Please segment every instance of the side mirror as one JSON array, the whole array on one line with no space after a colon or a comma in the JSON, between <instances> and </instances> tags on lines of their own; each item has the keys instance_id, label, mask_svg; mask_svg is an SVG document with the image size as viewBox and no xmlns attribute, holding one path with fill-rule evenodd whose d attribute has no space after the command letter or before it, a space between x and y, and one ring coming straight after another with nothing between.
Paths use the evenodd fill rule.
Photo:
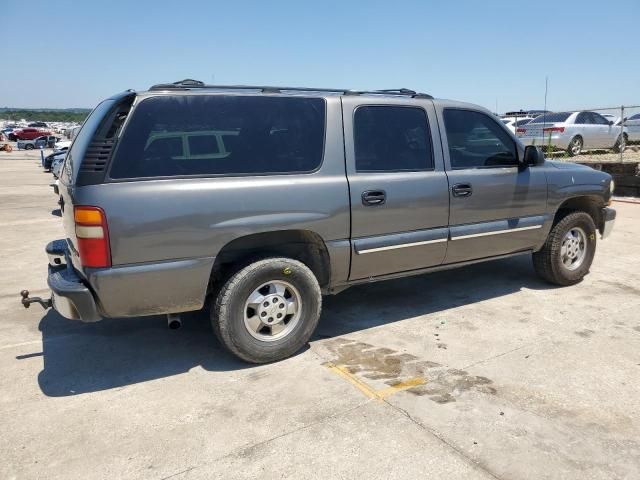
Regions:
<instances>
[{"instance_id":1,"label":"side mirror","mask_svg":"<svg viewBox=\"0 0 640 480\"><path fill-rule=\"evenodd\" d=\"M611 120L609 120L608 123L609 125L613 125L614 122Z\"/></svg>"},{"instance_id":2,"label":"side mirror","mask_svg":"<svg viewBox=\"0 0 640 480\"><path fill-rule=\"evenodd\" d=\"M529 145L525 147L523 158L522 157L521 166L525 168L531 166L536 166L544 164L545 159L544 154L540 148L533 145Z\"/></svg>"}]
</instances>

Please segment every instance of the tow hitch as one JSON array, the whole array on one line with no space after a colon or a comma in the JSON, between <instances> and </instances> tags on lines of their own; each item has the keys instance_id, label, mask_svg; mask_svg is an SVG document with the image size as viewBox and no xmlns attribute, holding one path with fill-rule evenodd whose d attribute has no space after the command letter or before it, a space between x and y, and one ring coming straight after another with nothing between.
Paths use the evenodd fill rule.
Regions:
<instances>
[{"instance_id":1,"label":"tow hitch","mask_svg":"<svg viewBox=\"0 0 640 480\"><path fill-rule=\"evenodd\" d=\"M29 290L21 290L20 294L22 298L21 303L25 308L29 308L32 303L37 303L41 305L45 310L52 307L52 298L44 299L37 297L29 297Z\"/></svg>"}]
</instances>

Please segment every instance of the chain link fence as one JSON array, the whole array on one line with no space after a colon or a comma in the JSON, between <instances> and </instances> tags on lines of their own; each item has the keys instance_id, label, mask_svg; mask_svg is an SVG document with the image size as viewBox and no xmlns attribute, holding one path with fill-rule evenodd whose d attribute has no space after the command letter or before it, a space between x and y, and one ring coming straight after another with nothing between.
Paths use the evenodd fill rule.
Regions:
<instances>
[{"instance_id":1,"label":"chain link fence","mask_svg":"<svg viewBox=\"0 0 640 480\"><path fill-rule=\"evenodd\" d=\"M544 149L546 158L583 164L606 171L615 177L617 194L640 197L640 105L627 105L614 107L590 107L560 112L544 111L528 111L508 112L501 116L504 122L525 145L537 145Z\"/></svg>"},{"instance_id":2,"label":"chain link fence","mask_svg":"<svg viewBox=\"0 0 640 480\"><path fill-rule=\"evenodd\" d=\"M627 106L587 108L558 112L529 111L509 112L502 116L504 122L513 130L523 143L537 145L544 149L548 158L561 159L583 163L593 162L597 163L608 162L640 162L640 105L629 105Z\"/></svg>"}]
</instances>

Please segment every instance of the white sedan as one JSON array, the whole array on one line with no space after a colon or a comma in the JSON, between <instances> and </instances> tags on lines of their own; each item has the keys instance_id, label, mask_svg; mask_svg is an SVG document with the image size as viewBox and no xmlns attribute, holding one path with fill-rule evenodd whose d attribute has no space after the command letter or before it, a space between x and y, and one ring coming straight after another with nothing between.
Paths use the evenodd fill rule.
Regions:
<instances>
[{"instance_id":1,"label":"white sedan","mask_svg":"<svg viewBox=\"0 0 640 480\"><path fill-rule=\"evenodd\" d=\"M530 117L507 117L501 119L503 123L508 127L511 132L515 134L517 127L523 126L530 122L534 118Z\"/></svg>"},{"instance_id":2,"label":"white sedan","mask_svg":"<svg viewBox=\"0 0 640 480\"><path fill-rule=\"evenodd\" d=\"M634 142L640 142L640 112L631 116L627 117L624 124L628 135L628 140Z\"/></svg>"}]
</instances>

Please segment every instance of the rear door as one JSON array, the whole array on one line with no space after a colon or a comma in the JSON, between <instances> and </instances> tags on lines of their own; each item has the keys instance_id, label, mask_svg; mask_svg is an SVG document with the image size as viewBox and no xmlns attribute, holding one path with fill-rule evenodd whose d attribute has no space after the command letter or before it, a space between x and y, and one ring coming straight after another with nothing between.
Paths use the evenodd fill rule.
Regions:
<instances>
[{"instance_id":1,"label":"rear door","mask_svg":"<svg viewBox=\"0 0 640 480\"><path fill-rule=\"evenodd\" d=\"M541 229L546 219L547 188L546 177L541 167L519 168L517 159L524 151L494 116L483 111L460 108L444 107L437 110L443 137L445 160L450 186L450 240L444 263L453 263L511 253L530 249L539 242Z\"/></svg>"},{"instance_id":2,"label":"rear door","mask_svg":"<svg viewBox=\"0 0 640 480\"><path fill-rule=\"evenodd\" d=\"M580 112L576 117L575 122L576 130L576 134L580 135L583 139L583 148L594 148L599 147L601 140L599 140L598 130L593 120L591 112Z\"/></svg>"},{"instance_id":3,"label":"rear door","mask_svg":"<svg viewBox=\"0 0 640 480\"><path fill-rule=\"evenodd\" d=\"M620 129L614 129L607 119L599 114L594 112L589 112L590 116L591 116L597 144L596 146L600 148L611 148L615 143Z\"/></svg>"},{"instance_id":4,"label":"rear door","mask_svg":"<svg viewBox=\"0 0 640 480\"><path fill-rule=\"evenodd\" d=\"M352 214L352 257L350 280L424 268L441 264L446 253L449 209L448 187L433 103L429 100L383 99L378 104L374 98L369 104L359 97L343 97L343 110L347 172L349 184Z\"/></svg>"}]
</instances>

